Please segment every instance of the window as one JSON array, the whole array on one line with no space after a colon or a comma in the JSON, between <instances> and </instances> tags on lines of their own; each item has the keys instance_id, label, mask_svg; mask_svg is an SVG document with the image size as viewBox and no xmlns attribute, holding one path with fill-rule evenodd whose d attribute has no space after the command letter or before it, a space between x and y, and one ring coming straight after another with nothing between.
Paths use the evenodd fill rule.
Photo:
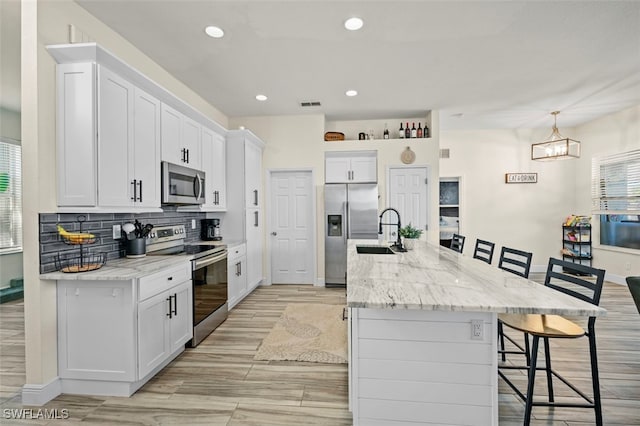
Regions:
<instances>
[{"instance_id":1,"label":"window","mask_svg":"<svg viewBox=\"0 0 640 426\"><path fill-rule=\"evenodd\" d=\"M21 174L21 146L15 141L5 138L0 138L0 253L10 251L17 251L22 249L22 220L21 191L22 187Z\"/></svg>"},{"instance_id":2,"label":"window","mask_svg":"<svg viewBox=\"0 0 640 426\"><path fill-rule=\"evenodd\" d=\"M592 187L593 213L600 215L600 244L635 249L640 249L640 149L628 152L596 158L592 161Z\"/></svg>"}]
</instances>

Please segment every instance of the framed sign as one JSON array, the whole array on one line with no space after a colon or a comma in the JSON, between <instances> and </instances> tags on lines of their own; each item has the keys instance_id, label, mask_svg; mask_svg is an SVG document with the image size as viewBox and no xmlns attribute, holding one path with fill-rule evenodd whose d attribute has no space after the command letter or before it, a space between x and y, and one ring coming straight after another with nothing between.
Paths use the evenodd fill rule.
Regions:
<instances>
[{"instance_id":1,"label":"framed sign","mask_svg":"<svg viewBox=\"0 0 640 426\"><path fill-rule=\"evenodd\" d=\"M505 173L505 183L509 184L514 183L537 183L537 173Z\"/></svg>"}]
</instances>

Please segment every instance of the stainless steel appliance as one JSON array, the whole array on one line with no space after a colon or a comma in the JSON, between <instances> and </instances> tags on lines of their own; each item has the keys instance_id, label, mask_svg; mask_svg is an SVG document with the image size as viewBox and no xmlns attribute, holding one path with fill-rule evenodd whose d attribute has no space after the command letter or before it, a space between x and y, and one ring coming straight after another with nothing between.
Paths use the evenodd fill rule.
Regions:
<instances>
[{"instance_id":1,"label":"stainless steel appliance","mask_svg":"<svg viewBox=\"0 0 640 426\"><path fill-rule=\"evenodd\" d=\"M324 190L326 223L325 246L325 286L346 286L347 239L378 239L378 188L376 184L325 184Z\"/></svg>"},{"instance_id":2,"label":"stainless steel appliance","mask_svg":"<svg viewBox=\"0 0 640 426\"><path fill-rule=\"evenodd\" d=\"M205 185L205 173L197 170L181 166L166 162L161 162L162 176L161 182L162 186L162 204L181 205L196 205L204 203Z\"/></svg>"},{"instance_id":3,"label":"stainless steel appliance","mask_svg":"<svg viewBox=\"0 0 640 426\"><path fill-rule=\"evenodd\" d=\"M222 240L221 232L220 227L220 219L215 218L211 219L201 219L201 239L207 241L218 241Z\"/></svg>"},{"instance_id":4,"label":"stainless steel appliance","mask_svg":"<svg viewBox=\"0 0 640 426\"><path fill-rule=\"evenodd\" d=\"M164 226L153 228L153 232L147 242L147 255L170 254L190 256L192 265L193 297L193 313L194 325L193 338L186 346L195 347L227 318L228 311L227 298L227 248L225 244L199 243L185 243L184 239L186 234L184 225L176 225L174 226Z\"/></svg>"}]
</instances>

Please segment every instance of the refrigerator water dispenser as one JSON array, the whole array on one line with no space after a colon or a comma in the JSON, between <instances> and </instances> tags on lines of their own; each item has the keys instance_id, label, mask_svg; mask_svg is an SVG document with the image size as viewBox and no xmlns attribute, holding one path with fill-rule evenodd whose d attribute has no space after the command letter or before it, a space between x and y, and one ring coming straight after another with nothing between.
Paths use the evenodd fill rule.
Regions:
<instances>
[{"instance_id":1,"label":"refrigerator water dispenser","mask_svg":"<svg viewBox=\"0 0 640 426\"><path fill-rule=\"evenodd\" d=\"M328 236L332 236L341 237L342 235L342 215L328 215Z\"/></svg>"}]
</instances>

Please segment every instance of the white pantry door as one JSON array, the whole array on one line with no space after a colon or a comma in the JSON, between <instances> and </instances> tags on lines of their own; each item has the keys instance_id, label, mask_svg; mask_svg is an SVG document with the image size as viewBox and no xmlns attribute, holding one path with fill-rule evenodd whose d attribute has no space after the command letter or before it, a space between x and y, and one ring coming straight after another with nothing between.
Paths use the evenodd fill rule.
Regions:
<instances>
[{"instance_id":1,"label":"white pantry door","mask_svg":"<svg viewBox=\"0 0 640 426\"><path fill-rule=\"evenodd\" d=\"M401 216L402 226L410 224L414 227L425 231L428 222L427 205L427 167L399 167L389 169L389 206L398 210ZM385 222L396 221L392 212L385 215Z\"/></svg>"},{"instance_id":2,"label":"white pantry door","mask_svg":"<svg viewBox=\"0 0 640 426\"><path fill-rule=\"evenodd\" d=\"M315 250L313 234L315 228L313 210L313 194L312 175L311 171L279 171L271 173L271 220L268 238L271 238L271 281L275 284L313 284Z\"/></svg>"}]
</instances>

